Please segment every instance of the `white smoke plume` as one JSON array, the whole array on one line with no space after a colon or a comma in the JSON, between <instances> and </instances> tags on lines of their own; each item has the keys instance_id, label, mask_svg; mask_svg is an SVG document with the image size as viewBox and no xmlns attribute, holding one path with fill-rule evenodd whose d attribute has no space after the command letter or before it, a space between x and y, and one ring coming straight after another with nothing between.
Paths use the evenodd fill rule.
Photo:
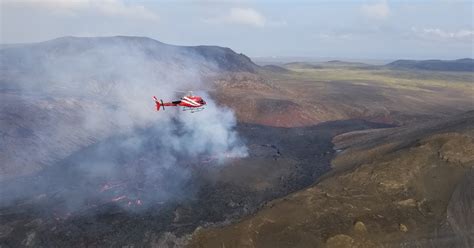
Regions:
<instances>
[{"instance_id":1,"label":"white smoke plume","mask_svg":"<svg viewBox=\"0 0 474 248\"><path fill-rule=\"evenodd\" d=\"M217 165L224 164L227 157L245 157L248 151L235 130L236 121L232 110L217 105L205 91L212 85L202 79L204 75L218 71L218 66L191 48L170 46L145 38L113 37L109 38L66 38L38 44L1 51L0 56L2 64L1 89L6 100L0 112L5 116L14 113L18 116L13 119L3 119L1 124L7 134L0 150L0 155L4 162L2 170L6 174L0 182L10 185L3 193L1 205L5 206L23 197L29 197L55 187L60 191L64 188L67 192L61 194L68 208L73 210L84 206L90 197L104 198L135 203L164 201L188 195L184 186L191 172L183 163L199 162L201 157L213 157ZM167 101L182 96L178 91L192 90L205 98L207 105L204 111L192 114L171 107L156 113L152 95ZM25 178L38 172L43 173L31 184L26 186L15 178L15 174L24 174ZM27 131L23 138L14 135L20 127ZM124 187L124 197L118 194L120 187Z\"/></svg>"}]
</instances>

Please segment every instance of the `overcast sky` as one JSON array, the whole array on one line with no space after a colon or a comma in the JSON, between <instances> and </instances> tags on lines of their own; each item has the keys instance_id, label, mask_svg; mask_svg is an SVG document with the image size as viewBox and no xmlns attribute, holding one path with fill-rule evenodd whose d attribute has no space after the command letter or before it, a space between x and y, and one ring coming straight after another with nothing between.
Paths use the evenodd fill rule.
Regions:
<instances>
[{"instance_id":1,"label":"overcast sky","mask_svg":"<svg viewBox=\"0 0 474 248\"><path fill-rule=\"evenodd\" d=\"M225 46L252 57L265 56L295 56L370 59L384 59L407 58L421 59L432 58L450 59L465 57L474 57L474 2L450 0L414 1L301 1L250 1L150 1L112 0L45 0L41 1L19 0L1 0L1 43L19 43L43 41L63 36L105 36L122 35L145 36L167 43L181 45L214 45Z\"/></svg>"}]
</instances>

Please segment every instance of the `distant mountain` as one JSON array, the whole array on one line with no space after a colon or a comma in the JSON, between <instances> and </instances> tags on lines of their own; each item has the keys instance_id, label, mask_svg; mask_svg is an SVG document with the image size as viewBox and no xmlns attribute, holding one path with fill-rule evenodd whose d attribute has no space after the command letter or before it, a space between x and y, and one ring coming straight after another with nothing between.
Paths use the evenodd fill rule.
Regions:
<instances>
[{"instance_id":1,"label":"distant mountain","mask_svg":"<svg viewBox=\"0 0 474 248\"><path fill-rule=\"evenodd\" d=\"M214 46L180 46L170 45L145 37L136 37L116 36L114 37L90 37L86 38L70 37L64 37L44 42L28 44L24 44L17 46L7 46L0 50L0 71L2 75L0 79L0 87L5 89L12 85L12 78L16 85L33 81L60 81L65 82L63 78L59 78L59 73L67 76L69 81L76 81L88 79L113 78L117 71L123 71L124 67L139 70L133 66L142 67L141 69L184 68L202 73L227 71L236 72L255 72L259 67L243 54L238 54L229 48Z\"/></svg>"},{"instance_id":2,"label":"distant mountain","mask_svg":"<svg viewBox=\"0 0 474 248\"><path fill-rule=\"evenodd\" d=\"M241 53L239 54L235 53L232 49L215 46L194 46L189 47L183 47L200 55L204 58L215 63L221 70L236 72L244 71L245 72L255 72L259 66L252 62L250 58L245 55Z\"/></svg>"},{"instance_id":3,"label":"distant mountain","mask_svg":"<svg viewBox=\"0 0 474 248\"><path fill-rule=\"evenodd\" d=\"M332 60L324 62L292 62L283 64L282 67L289 69L311 69L334 68L373 69L378 69L385 68L397 70L422 70L445 71L457 71L461 72L465 71L470 72L474 72L474 59L468 58L453 60L397 60L387 64L385 66L368 64L359 62L350 62L338 60Z\"/></svg>"},{"instance_id":4,"label":"distant mountain","mask_svg":"<svg viewBox=\"0 0 474 248\"><path fill-rule=\"evenodd\" d=\"M289 70L283 67L276 65L264 65L263 68L264 69L268 71L274 72L278 72L283 73L289 72Z\"/></svg>"},{"instance_id":5,"label":"distant mountain","mask_svg":"<svg viewBox=\"0 0 474 248\"><path fill-rule=\"evenodd\" d=\"M377 67L378 66L370 65L365 63L357 62L351 62L336 60L329 60L331 61L321 62L295 62L287 63L283 65L285 68L292 69L313 69L334 68L358 69L376 69Z\"/></svg>"},{"instance_id":6,"label":"distant mountain","mask_svg":"<svg viewBox=\"0 0 474 248\"><path fill-rule=\"evenodd\" d=\"M474 72L474 59L468 58L463 59L453 60L397 60L386 65L389 69L419 69L424 70L445 71L463 71Z\"/></svg>"},{"instance_id":7,"label":"distant mountain","mask_svg":"<svg viewBox=\"0 0 474 248\"><path fill-rule=\"evenodd\" d=\"M285 68L292 69L320 69L323 67L312 63L306 62L291 62L283 65Z\"/></svg>"},{"instance_id":8,"label":"distant mountain","mask_svg":"<svg viewBox=\"0 0 474 248\"><path fill-rule=\"evenodd\" d=\"M371 69L376 67L376 66L360 62L350 62L338 60L332 60L330 61L318 63L324 67L340 67L353 68L357 68L361 69L364 68Z\"/></svg>"},{"instance_id":9,"label":"distant mountain","mask_svg":"<svg viewBox=\"0 0 474 248\"><path fill-rule=\"evenodd\" d=\"M23 46L25 44L21 43L12 43L10 44L0 44L0 49L10 48Z\"/></svg>"},{"instance_id":10,"label":"distant mountain","mask_svg":"<svg viewBox=\"0 0 474 248\"><path fill-rule=\"evenodd\" d=\"M182 59L181 56L193 54L198 56L199 59L204 59L217 65L219 69L230 71L240 71L253 72L259 67L250 60L250 59L242 53L238 54L229 48L217 46L179 46L166 44L146 37L120 36L115 36L111 37L63 37L39 43L5 45L1 46L0 56L2 57L2 61L10 62L2 65L8 65L12 62L20 62L22 58L16 58L12 61L7 61L13 56L26 55L27 52L30 58L39 59L45 56L50 56L59 54L78 55L93 50L103 49L115 45L125 46L147 54L149 58L157 60L172 59Z\"/></svg>"}]
</instances>

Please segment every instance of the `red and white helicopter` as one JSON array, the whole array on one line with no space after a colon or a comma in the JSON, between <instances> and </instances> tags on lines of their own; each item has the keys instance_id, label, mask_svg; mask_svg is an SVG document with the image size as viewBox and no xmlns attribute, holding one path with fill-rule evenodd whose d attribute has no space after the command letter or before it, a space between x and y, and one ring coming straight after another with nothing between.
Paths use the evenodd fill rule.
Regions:
<instances>
[{"instance_id":1,"label":"red and white helicopter","mask_svg":"<svg viewBox=\"0 0 474 248\"><path fill-rule=\"evenodd\" d=\"M180 100L173 101L169 102L164 102L160 98L159 102L155 95L153 96L156 106L156 110L159 111L161 107L164 111L165 110L165 106L178 106L183 107L183 111L191 111L191 113L197 112L203 110L206 103L200 96L194 96L192 92L190 90L186 95L180 98Z\"/></svg>"}]
</instances>

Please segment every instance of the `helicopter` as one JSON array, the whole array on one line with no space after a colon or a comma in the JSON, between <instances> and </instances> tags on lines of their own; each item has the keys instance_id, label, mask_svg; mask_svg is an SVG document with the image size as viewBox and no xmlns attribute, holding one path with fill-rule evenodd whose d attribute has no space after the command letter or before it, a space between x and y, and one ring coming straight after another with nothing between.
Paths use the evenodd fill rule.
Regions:
<instances>
[{"instance_id":1,"label":"helicopter","mask_svg":"<svg viewBox=\"0 0 474 248\"><path fill-rule=\"evenodd\" d=\"M183 107L182 111L189 111L192 113L198 112L203 110L206 103L203 99L202 97L193 95L192 91L189 91L186 95L177 100L169 102L163 102L163 100L162 99L158 100L157 96L153 96L153 100L155 101L156 107L156 111L159 111L161 107L164 111L165 110L165 106L172 106Z\"/></svg>"}]
</instances>

